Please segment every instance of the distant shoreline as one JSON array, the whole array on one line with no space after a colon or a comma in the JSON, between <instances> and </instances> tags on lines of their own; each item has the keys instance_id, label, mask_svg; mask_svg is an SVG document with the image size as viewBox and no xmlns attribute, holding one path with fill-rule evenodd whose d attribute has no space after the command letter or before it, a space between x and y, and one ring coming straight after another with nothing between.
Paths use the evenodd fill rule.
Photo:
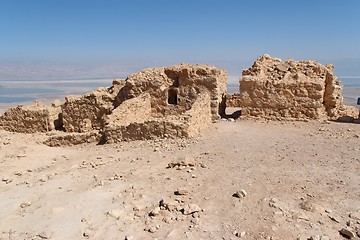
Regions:
<instances>
[{"instance_id":1,"label":"distant shoreline","mask_svg":"<svg viewBox=\"0 0 360 240\"><path fill-rule=\"evenodd\" d=\"M14 102L10 102L6 103L0 102L0 114L2 114L8 109L15 106L20 105L28 105L34 103L34 101L40 101L49 106L54 100L59 100L64 101L65 96L74 95L81 95L95 90L100 87L106 87L104 86L95 86L97 87L89 86L78 86L74 87L68 86L64 88L60 88L64 91L49 93L44 93L16 95L17 94L11 95L4 95L10 97L15 97L26 99L24 98L35 99L32 101ZM356 105L357 101L357 98L360 97L360 84L354 87L352 86L344 86L343 91L344 104L357 107L360 107ZM227 85L227 93L233 94L234 93L239 93L239 88L238 84L231 83ZM52 88L52 90L59 90L59 88ZM0 100L2 96L0 93Z\"/></svg>"}]
</instances>

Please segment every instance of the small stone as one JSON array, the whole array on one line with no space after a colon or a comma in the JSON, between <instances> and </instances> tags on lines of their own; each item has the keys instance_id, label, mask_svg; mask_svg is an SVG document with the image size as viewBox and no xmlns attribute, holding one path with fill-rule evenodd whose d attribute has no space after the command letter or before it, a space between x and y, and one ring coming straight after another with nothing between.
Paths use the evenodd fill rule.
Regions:
<instances>
[{"instance_id":1,"label":"small stone","mask_svg":"<svg viewBox=\"0 0 360 240\"><path fill-rule=\"evenodd\" d=\"M199 212L196 212L192 214L192 217L195 218L200 218L200 216Z\"/></svg>"},{"instance_id":2,"label":"small stone","mask_svg":"<svg viewBox=\"0 0 360 240\"><path fill-rule=\"evenodd\" d=\"M233 197L239 198L243 198L247 196L247 192L246 191L242 189L243 190L238 191L233 194Z\"/></svg>"},{"instance_id":3,"label":"small stone","mask_svg":"<svg viewBox=\"0 0 360 240\"><path fill-rule=\"evenodd\" d=\"M173 193L176 195L189 195L190 193L190 191L185 189L181 189L176 191Z\"/></svg>"},{"instance_id":4,"label":"small stone","mask_svg":"<svg viewBox=\"0 0 360 240\"><path fill-rule=\"evenodd\" d=\"M360 220L360 210L356 211L358 212L354 212L350 214L350 218L354 219L355 220Z\"/></svg>"},{"instance_id":5,"label":"small stone","mask_svg":"<svg viewBox=\"0 0 360 240\"><path fill-rule=\"evenodd\" d=\"M296 212L298 213L294 213L293 218L299 220L309 221L310 219L302 212Z\"/></svg>"},{"instance_id":6,"label":"small stone","mask_svg":"<svg viewBox=\"0 0 360 240\"><path fill-rule=\"evenodd\" d=\"M42 239L50 239L50 237L47 233L43 232L42 232L36 236L40 237Z\"/></svg>"},{"instance_id":7,"label":"small stone","mask_svg":"<svg viewBox=\"0 0 360 240\"><path fill-rule=\"evenodd\" d=\"M187 204L183 209L183 214L188 215L193 214L193 213L202 211L202 210L198 205L194 204Z\"/></svg>"},{"instance_id":8,"label":"small stone","mask_svg":"<svg viewBox=\"0 0 360 240\"><path fill-rule=\"evenodd\" d=\"M2 180L4 182L7 184L11 183L13 180L11 178L7 177L3 177Z\"/></svg>"},{"instance_id":9,"label":"small stone","mask_svg":"<svg viewBox=\"0 0 360 240\"><path fill-rule=\"evenodd\" d=\"M122 217L123 211L119 209L114 209L109 211L108 210L107 215L108 215L116 219L120 219L121 215Z\"/></svg>"},{"instance_id":10,"label":"small stone","mask_svg":"<svg viewBox=\"0 0 360 240\"><path fill-rule=\"evenodd\" d=\"M312 206L314 205L308 202L303 202L301 203L300 204L300 208L306 211L314 212L315 210L314 206Z\"/></svg>"},{"instance_id":11,"label":"small stone","mask_svg":"<svg viewBox=\"0 0 360 240\"><path fill-rule=\"evenodd\" d=\"M341 235L351 239L352 238L356 237L355 236L355 233L352 231L355 231L351 228L347 227L348 228L342 228L339 232Z\"/></svg>"},{"instance_id":12,"label":"small stone","mask_svg":"<svg viewBox=\"0 0 360 240\"><path fill-rule=\"evenodd\" d=\"M152 210L149 214L149 216L154 217L160 215L160 207L156 207L156 208Z\"/></svg>"},{"instance_id":13,"label":"small stone","mask_svg":"<svg viewBox=\"0 0 360 240\"><path fill-rule=\"evenodd\" d=\"M157 228L153 226L151 226L148 230L148 232L153 233L155 233L157 230Z\"/></svg>"},{"instance_id":14,"label":"small stone","mask_svg":"<svg viewBox=\"0 0 360 240\"><path fill-rule=\"evenodd\" d=\"M321 240L321 237L318 235L314 236L312 236L308 239L313 240Z\"/></svg>"},{"instance_id":15,"label":"small stone","mask_svg":"<svg viewBox=\"0 0 360 240\"><path fill-rule=\"evenodd\" d=\"M131 235L127 235L126 237L125 235L125 240L134 240L134 237Z\"/></svg>"},{"instance_id":16,"label":"small stone","mask_svg":"<svg viewBox=\"0 0 360 240\"><path fill-rule=\"evenodd\" d=\"M23 208L31 206L31 202L24 202L20 204L20 207Z\"/></svg>"},{"instance_id":17,"label":"small stone","mask_svg":"<svg viewBox=\"0 0 360 240\"><path fill-rule=\"evenodd\" d=\"M234 235L240 238L245 236L247 234L245 233L247 232L243 231L239 233L238 232Z\"/></svg>"},{"instance_id":18,"label":"small stone","mask_svg":"<svg viewBox=\"0 0 360 240\"><path fill-rule=\"evenodd\" d=\"M175 210L179 205L180 204L176 201L170 198L163 198L160 202L160 207L162 207L164 209L171 211Z\"/></svg>"},{"instance_id":19,"label":"small stone","mask_svg":"<svg viewBox=\"0 0 360 240\"><path fill-rule=\"evenodd\" d=\"M340 220L336 217L332 215L328 215L329 218L334 221L338 223L340 223Z\"/></svg>"}]
</instances>

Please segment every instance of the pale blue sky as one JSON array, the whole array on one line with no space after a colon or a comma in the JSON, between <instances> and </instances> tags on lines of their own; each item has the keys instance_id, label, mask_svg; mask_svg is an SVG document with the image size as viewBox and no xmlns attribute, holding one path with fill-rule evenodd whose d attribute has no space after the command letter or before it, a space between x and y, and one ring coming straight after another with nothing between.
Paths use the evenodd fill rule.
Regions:
<instances>
[{"instance_id":1,"label":"pale blue sky","mask_svg":"<svg viewBox=\"0 0 360 240\"><path fill-rule=\"evenodd\" d=\"M130 1L112 0L38 0L34 1L22 0L0 0L0 79L36 78L107 77L121 75L147 67L153 67L181 63L206 63L228 69L231 76L240 76L242 68L249 67L258 56L267 53L275 57L286 59L291 57L300 60L311 59L318 60L322 63L335 63L336 72L341 75L360 75L360 0L305 0L301 1L277 0L250 1L232 0L215 1L211 0L184 0L180 1L160 0L145 1L135 0Z\"/></svg>"}]
</instances>

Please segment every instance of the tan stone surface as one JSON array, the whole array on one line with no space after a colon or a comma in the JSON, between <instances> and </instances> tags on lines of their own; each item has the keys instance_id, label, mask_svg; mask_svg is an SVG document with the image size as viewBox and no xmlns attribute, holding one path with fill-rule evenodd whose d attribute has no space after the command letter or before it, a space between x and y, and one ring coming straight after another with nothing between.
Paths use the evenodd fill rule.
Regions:
<instances>
[{"instance_id":1,"label":"tan stone surface","mask_svg":"<svg viewBox=\"0 0 360 240\"><path fill-rule=\"evenodd\" d=\"M96 129L102 131L105 142L116 142L126 140L136 140L143 139L189 137L197 135L213 121L217 121L225 108L224 96L226 92L226 71L207 65L193 65L183 64L169 67L147 69L130 75L116 91L109 89L103 89L78 97L68 97L62 106L64 127L67 132L88 132Z\"/></svg>"},{"instance_id":2,"label":"tan stone surface","mask_svg":"<svg viewBox=\"0 0 360 240\"><path fill-rule=\"evenodd\" d=\"M226 94L226 107L240 107L241 105L241 100L240 95L239 93L236 93L232 94Z\"/></svg>"},{"instance_id":3,"label":"tan stone surface","mask_svg":"<svg viewBox=\"0 0 360 240\"><path fill-rule=\"evenodd\" d=\"M297 61L290 59L286 61L271 57L265 54L257 59L250 69L244 69L242 78L240 80L240 95L242 111L242 116L260 117L274 119L319 119L334 118L338 117L343 105L342 92L342 87L340 82L336 80L332 65L322 65L315 61Z\"/></svg>"},{"instance_id":4,"label":"tan stone surface","mask_svg":"<svg viewBox=\"0 0 360 240\"><path fill-rule=\"evenodd\" d=\"M91 131L93 132L79 133L58 133L53 136L51 136L46 140L43 143L51 147L67 146L78 145L78 144L91 143L95 142L98 143L101 141L101 135L100 133L96 131Z\"/></svg>"},{"instance_id":5,"label":"tan stone surface","mask_svg":"<svg viewBox=\"0 0 360 240\"><path fill-rule=\"evenodd\" d=\"M212 117L213 121L218 120L225 107L223 102L223 98L226 92L226 82L227 74L225 70L221 70L208 65L194 65L182 64L164 68L146 69L138 73L129 75L126 81L125 87L121 89L118 95L117 100L115 105L119 105L127 99L135 97L144 92L150 93L151 99L151 104L153 109L153 113L160 117L181 114L190 109L197 98L198 93L209 92L211 100ZM175 107L168 103L168 99L171 92L176 92L177 103Z\"/></svg>"},{"instance_id":6,"label":"tan stone surface","mask_svg":"<svg viewBox=\"0 0 360 240\"><path fill-rule=\"evenodd\" d=\"M35 104L26 106L19 105L6 111L0 118L0 128L8 131L17 132L29 133L40 132L45 132L53 130L56 128L61 127L61 123L59 119L59 115L61 114L61 109L58 107L48 107L44 106L41 102L36 102Z\"/></svg>"},{"instance_id":7,"label":"tan stone surface","mask_svg":"<svg viewBox=\"0 0 360 240\"><path fill-rule=\"evenodd\" d=\"M61 106L62 110L62 116L64 129L68 132L86 132L94 130L99 130L103 128L104 124L104 117L112 111L113 107L113 103L118 92L124 81L115 81L113 86L108 88L100 88L93 92L86 94L82 96L69 96L65 98L65 103Z\"/></svg>"},{"instance_id":8,"label":"tan stone surface","mask_svg":"<svg viewBox=\"0 0 360 240\"><path fill-rule=\"evenodd\" d=\"M105 141L110 143L122 141L162 138L173 138L192 137L198 135L201 131L209 126L212 122L212 118L210 102L210 97L208 93L198 94L197 98L189 110L177 115L169 115L159 118L158 115L151 112L149 94L144 94L134 98L125 101L109 115L104 130ZM173 106L173 108L177 108L177 106ZM120 117L124 115L124 119ZM129 118L129 116L133 116L133 118Z\"/></svg>"}]
</instances>

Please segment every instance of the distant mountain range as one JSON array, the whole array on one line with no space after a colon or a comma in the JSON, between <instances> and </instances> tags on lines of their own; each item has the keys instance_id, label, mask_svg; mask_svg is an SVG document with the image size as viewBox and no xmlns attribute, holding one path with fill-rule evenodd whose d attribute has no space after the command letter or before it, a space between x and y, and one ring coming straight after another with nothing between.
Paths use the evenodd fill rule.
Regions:
<instances>
[{"instance_id":1,"label":"distant mountain range","mask_svg":"<svg viewBox=\"0 0 360 240\"><path fill-rule=\"evenodd\" d=\"M170 65L178 63L166 63L160 62L153 66L149 64L139 63L129 63L123 64L119 63L111 64L98 64L94 63L90 64L66 64L42 62L8 62L0 61L0 80L46 80L69 79L100 78L113 78L117 77L122 78L126 77L128 74L133 73L145 68L152 67L157 67ZM244 68L249 68L255 59L254 60L234 61L223 61L195 62L198 63L204 63L227 69L230 83L237 82ZM344 59L340 60L317 60L323 64L331 63L335 65L335 72L337 76L360 76L360 59Z\"/></svg>"}]
</instances>

